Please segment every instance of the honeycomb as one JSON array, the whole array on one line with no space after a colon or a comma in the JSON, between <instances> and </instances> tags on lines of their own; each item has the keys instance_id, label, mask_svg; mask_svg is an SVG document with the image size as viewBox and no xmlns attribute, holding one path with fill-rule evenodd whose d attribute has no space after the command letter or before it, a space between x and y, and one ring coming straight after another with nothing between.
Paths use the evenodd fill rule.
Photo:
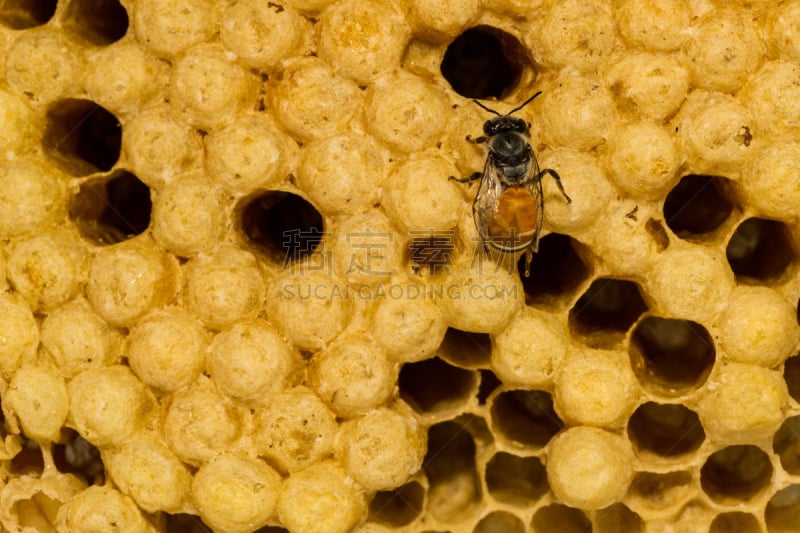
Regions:
<instances>
[{"instance_id":1,"label":"honeycomb","mask_svg":"<svg viewBox=\"0 0 800 533\"><path fill-rule=\"evenodd\" d=\"M800 2L689 0L271 0L6 0L0 4L0 345L0 525L8 532L519 532L800 532ZM557 170L572 203L565 202L553 179L544 179L545 223L530 277L521 275L524 258L482 251L470 209L477 187L448 180L482 170L486 146L472 142L492 115L469 101L476 98L503 115L541 89L543 95L515 114L527 121L540 166Z\"/></svg>"}]
</instances>

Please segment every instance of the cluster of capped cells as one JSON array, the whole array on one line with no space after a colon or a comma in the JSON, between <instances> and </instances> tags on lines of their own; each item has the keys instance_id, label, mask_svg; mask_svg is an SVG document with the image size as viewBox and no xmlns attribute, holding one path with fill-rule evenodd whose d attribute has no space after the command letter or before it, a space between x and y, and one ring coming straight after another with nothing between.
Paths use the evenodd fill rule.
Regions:
<instances>
[{"instance_id":1,"label":"cluster of capped cells","mask_svg":"<svg viewBox=\"0 0 800 533\"><path fill-rule=\"evenodd\" d=\"M6 0L0 8L0 525L9 532L469 532L681 532L797 533L800 524L800 1L612 0ZM491 115L470 99L504 114L540 90L542 95L515 114L527 121L540 166L557 170L570 204L549 177L544 178L545 221L530 277L522 275L518 256L483 251L470 209L478 185L454 182L484 168L486 145L472 142Z\"/></svg>"}]
</instances>

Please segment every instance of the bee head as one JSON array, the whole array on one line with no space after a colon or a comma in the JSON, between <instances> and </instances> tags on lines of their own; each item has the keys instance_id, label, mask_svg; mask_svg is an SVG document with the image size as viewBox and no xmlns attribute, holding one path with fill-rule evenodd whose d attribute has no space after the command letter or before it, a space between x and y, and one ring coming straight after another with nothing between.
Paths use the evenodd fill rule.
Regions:
<instances>
[{"instance_id":1,"label":"bee head","mask_svg":"<svg viewBox=\"0 0 800 533\"><path fill-rule=\"evenodd\" d=\"M484 134L488 137L492 137L499 134L513 132L523 134L527 132L529 127L526 121L520 118L508 116L501 116L486 121L483 126Z\"/></svg>"},{"instance_id":2,"label":"bee head","mask_svg":"<svg viewBox=\"0 0 800 533\"><path fill-rule=\"evenodd\" d=\"M522 119L511 116L516 112L523 108L541 94L541 90L517 107L513 109L505 115L501 115L496 111L486 106L477 100L473 100L478 106L485 110L497 115L497 118L493 118L485 122L483 127L485 136L490 137L500 134L513 132L523 134L527 133L529 129L529 124Z\"/></svg>"}]
</instances>

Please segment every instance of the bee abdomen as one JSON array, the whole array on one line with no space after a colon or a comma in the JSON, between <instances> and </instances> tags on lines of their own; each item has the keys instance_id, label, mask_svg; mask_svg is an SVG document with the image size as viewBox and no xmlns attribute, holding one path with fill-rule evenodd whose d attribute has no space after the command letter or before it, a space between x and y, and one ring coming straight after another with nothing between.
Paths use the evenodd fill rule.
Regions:
<instances>
[{"instance_id":1,"label":"bee abdomen","mask_svg":"<svg viewBox=\"0 0 800 533\"><path fill-rule=\"evenodd\" d=\"M538 206L533 196L524 187L509 187L501 195L495 207L491 212L486 223L487 235L492 246L500 250L513 251L526 247L533 239L537 231Z\"/></svg>"}]
</instances>

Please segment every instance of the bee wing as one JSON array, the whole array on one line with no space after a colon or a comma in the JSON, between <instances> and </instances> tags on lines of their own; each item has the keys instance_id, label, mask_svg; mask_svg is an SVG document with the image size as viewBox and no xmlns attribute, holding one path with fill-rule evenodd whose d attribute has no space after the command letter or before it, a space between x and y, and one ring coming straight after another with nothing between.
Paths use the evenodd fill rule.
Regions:
<instances>
[{"instance_id":1,"label":"bee wing","mask_svg":"<svg viewBox=\"0 0 800 533\"><path fill-rule=\"evenodd\" d=\"M538 243L543 223L544 208L543 191L539 166L535 156L531 152L531 163L524 179L523 185L533 199L537 206L536 213L536 229L531 242L528 248L534 253L538 251Z\"/></svg>"},{"instance_id":2,"label":"bee wing","mask_svg":"<svg viewBox=\"0 0 800 533\"><path fill-rule=\"evenodd\" d=\"M488 157L484 169L477 194L476 194L473 205L473 215L480 237L485 245L491 240L488 231L488 221L493 218L493 212L496 208L504 188L495 165L492 157Z\"/></svg>"}]
</instances>

